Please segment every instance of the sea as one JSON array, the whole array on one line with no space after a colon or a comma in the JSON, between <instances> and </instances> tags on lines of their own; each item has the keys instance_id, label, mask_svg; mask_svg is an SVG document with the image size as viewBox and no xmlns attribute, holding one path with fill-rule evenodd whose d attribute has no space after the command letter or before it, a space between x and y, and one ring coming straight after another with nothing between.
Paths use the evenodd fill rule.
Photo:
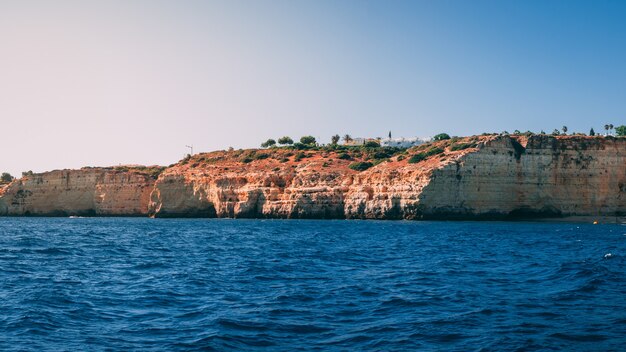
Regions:
<instances>
[{"instance_id":1,"label":"sea","mask_svg":"<svg viewBox=\"0 0 626 352\"><path fill-rule=\"evenodd\" d=\"M372 221L101 218L4 218L0 218L0 351L565 351L622 351L626 349L626 226L618 224L520 222Z\"/></svg>"}]
</instances>

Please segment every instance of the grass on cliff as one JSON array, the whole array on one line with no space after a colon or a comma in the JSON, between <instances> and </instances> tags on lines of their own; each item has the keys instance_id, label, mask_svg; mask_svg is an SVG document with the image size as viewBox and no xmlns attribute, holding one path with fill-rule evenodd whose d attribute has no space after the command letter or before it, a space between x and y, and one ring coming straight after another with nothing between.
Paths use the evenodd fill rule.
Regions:
<instances>
[{"instance_id":1,"label":"grass on cliff","mask_svg":"<svg viewBox=\"0 0 626 352\"><path fill-rule=\"evenodd\" d=\"M278 161L282 163L289 162L299 162L306 159L314 157L320 157L324 159L327 166L331 164L333 159L344 160L358 162L368 162L375 165L388 160L394 156L406 153L406 149L393 147L367 146L348 146L334 145L318 146L299 144L291 146L272 147L264 149L233 150L217 152L197 154L193 156L189 156L180 161L178 165L185 165L191 168L195 168L219 163L223 161L235 161L244 164L252 163L259 160L269 159Z\"/></svg>"},{"instance_id":2,"label":"grass on cliff","mask_svg":"<svg viewBox=\"0 0 626 352\"><path fill-rule=\"evenodd\" d=\"M116 171L127 172L133 172L151 177L153 179L157 179L162 172L166 169L166 167L158 166L136 166L117 166L109 168L104 169L111 169Z\"/></svg>"},{"instance_id":3,"label":"grass on cliff","mask_svg":"<svg viewBox=\"0 0 626 352\"><path fill-rule=\"evenodd\" d=\"M453 137L446 140L434 141L410 148L407 152L409 154L408 163L418 163L422 161L436 156L440 156L449 152L454 152L477 147L481 139L481 136L461 137Z\"/></svg>"},{"instance_id":4,"label":"grass on cliff","mask_svg":"<svg viewBox=\"0 0 626 352\"><path fill-rule=\"evenodd\" d=\"M314 162L319 161L322 167L330 167L334 165L342 165L356 171L363 171L387 161L415 163L450 152L458 151L476 147L481 137L476 136L468 138L462 138L454 137L446 140L436 141L410 148L384 147L374 143L360 146L348 146L335 144L320 146L297 143L287 146L273 146L263 149L247 149L220 151L197 154L193 156L189 156L181 161L178 165L185 165L192 169L200 167L205 167L212 164L221 164L234 162L242 164L248 164L267 159L270 163L298 163L308 159Z\"/></svg>"}]
</instances>

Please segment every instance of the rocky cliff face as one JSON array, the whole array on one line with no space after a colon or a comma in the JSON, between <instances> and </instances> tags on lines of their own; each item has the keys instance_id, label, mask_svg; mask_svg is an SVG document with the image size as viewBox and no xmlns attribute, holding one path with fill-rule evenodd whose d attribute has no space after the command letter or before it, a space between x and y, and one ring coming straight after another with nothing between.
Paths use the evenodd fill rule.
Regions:
<instances>
[{"instance_id":1,"label":"rocky cliff face","mask_svg":"<svg viewBox=\"0 0 626 352\"><path fill-rule=\"evenodd\" d=\"M94 168L87 168L78 170L64 170L28 175L9 184L4 190L4 194L0 195L0 215L18 216L27 215L46 216L93 215L112 216L136 216L147 215L147 207L155 181L150 175L129 171L121 171L112 169Z\"/></svg>"},{"instance_id":2,"label":"rocky cliff face","mask_svg":"<svg viewBox=\"0 0 626 352\"><path fill-rule=\"evenodd\" d=\"M156 217L317 218L410 219L447 218L502 218L570 216L626 216L626 139L570 136L565 137L537 136L528 137L485 136L437 142L391 156L374 150L340 150L302 151L281 149L260 151L240 151L204 153L182 161L162 172L156 181L148 175L135 172L106 169L86 169L70 171L57 171L25 177L9 185L0 196L0 215L148 215ZM347 167L352 163L365 160L385 160L364 171L356 171Z\"/></svg>"},{"instance_id":3,"label":"rocky cliff face","mask_svg":"<svg viewBox=\"0 0 626 352\"><path fill-rule=\"evenodd\" d=\"M468 154L458 160L435 171L428 186L420 196L422 204L426 205L425 213L435 215L475 215L490 216L494 215L531 216L626 216L626 139L579 137L567 137L533 136L526 141L503 137L489 141L477 152Z\"/></svg>"},{"instance_id":4,"label":"rocky cliff face","mask_svg":"<svg viewBox=\"0 0 626 352\"><path fill-rule=\"evenodd\" d=\"M225 154L215 153L207 156L212 162L203 163L196 160L169 169L157 180L149 208L150 214L157 217L178 216L235 217L410 219L431 218L491 218L568 216L572 215L603 216L623 215L626 211L626 139L536 136L530 138L499 136L469 139L455 143L466 147L458 150L453 142L447 141L426 148L439 148L441 152L413 165L396 157L362 172L353 171L347 167L350 161L339 159L336 153L316 154L296 162L293 158L267 158L244 165ZM408 155L420 153L413 149Z\"/></svg>"}]
</instances>

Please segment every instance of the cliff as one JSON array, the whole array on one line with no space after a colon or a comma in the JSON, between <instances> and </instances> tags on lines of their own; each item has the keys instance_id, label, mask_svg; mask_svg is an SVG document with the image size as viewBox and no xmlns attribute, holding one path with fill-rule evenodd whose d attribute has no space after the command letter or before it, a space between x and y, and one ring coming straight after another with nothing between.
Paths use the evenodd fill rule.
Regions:
<instances>
[{"instance_id":1,"label":"cliff","mask_svg":"<svg viewBox=\"0 0 626 352\"><path fill-rule=\"evenodd\" d=\"M301 160L283 151L262 151L263 157L255 160L256 155L238 156L223 152L202 154L166 170L156 182L149 208L150 215L161 217L199 216L210 217L414 219L441 218L496 218L582 216L620 216L626 214L626 139L573 136L566 137L538 136L527 137L485 136L438 142L409 150L407 155L397 155L365 171L359 172L347 168L350 163L363 160L372 155L352 155L350 160L341 159L341 151L305 152ZM417 154L426 155L424 161L409 163L409 157Z\"/></svg>"},{"instance_id":2,"label":"cliff","mask_svg":"<svg viewBox=\"0 0 626 352\"><path fill-rule=\"evenodd\" d=\"M318 148L314 150L284 149L221 151L194 155L164 170L156 179L138 173L98 169L53 172L26 177L9 185L0 197L0 215L58 215L69 214L120 215L147 215L158 217L312 218L407 219L497 219L538 217L593 216L626 216L626 138L536 135L531 137L515 136L478 136L435 142L405 151L377 148ZM368 161L377 164L364 171L353 170L349 165Z\"/></svg>"},{"instance_id":3,"label":"cliff","mask_svg":"<svg viewBox=\"0 0 626 352\"><path fill-rule=\"evenodd\" d=\"M455 162L440 168L434 173L428 186L421 195L422 202L427 205L427 213L435 215L484 216L503 215L516 217L583 216L626 216L626 139L582 137L576 136L568 137L534 136L526 140L504 137L496 138L488 142L476 153L469 153Z\"/></svg>"},{"instance_id":4,"label":"cliff","mask_svg":"<svg viewBox=\"0 0 626 352\"><path fill-rule=\"evenodd\" d=\"M71 215L84 216L147 216L147 207L155 181L153 175L142 171L110 168L84 168L79 170L58 170L44 173L27 175L11 183L2 190L0 196L0 215L19 216L25 215L48 216L67 216Z\"/></svg>"}]
</instances>

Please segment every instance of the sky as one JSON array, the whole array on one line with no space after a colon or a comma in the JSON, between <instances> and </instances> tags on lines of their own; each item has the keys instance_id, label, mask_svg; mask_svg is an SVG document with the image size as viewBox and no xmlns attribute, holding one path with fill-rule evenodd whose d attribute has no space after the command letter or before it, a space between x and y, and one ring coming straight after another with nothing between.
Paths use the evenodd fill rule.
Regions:
<instances>
[{"instance_id":1,"label":"sky","mask_svg":"<svg viewBox=\"0 0 626 352\"><path fill-rule=\"evenodd\" d=\"M519 130L549 131L566 125L571 132L601 131L606 123L626 124L626 1L511 1L457 1L277 0L171 1L149 0L66 1L0 0L0 170L19 176L21 172L124 164L169 165L181 159L193 143L195 153L220 149L257 147L270 137L313 135L325 143L335 134L357 137L383 137L391 130L393 137L431 136L439 132L460 135Z\"/></svg>"}]
</instances>

